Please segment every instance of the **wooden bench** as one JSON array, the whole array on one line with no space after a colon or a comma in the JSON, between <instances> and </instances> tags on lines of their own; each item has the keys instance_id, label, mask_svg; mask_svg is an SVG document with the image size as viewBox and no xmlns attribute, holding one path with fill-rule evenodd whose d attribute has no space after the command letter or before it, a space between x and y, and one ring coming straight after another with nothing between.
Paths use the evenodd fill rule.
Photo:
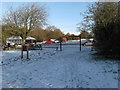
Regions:
<instances>
[{"instance_id":1,"label":"wooden bench","mask_svg":"<svg viewBox=\"0 0 120 90\"><path fill-rule=\"evenodd\" d=\"M56 48L57 51L58 49L58 47L45 46L43 46L40 44L36 45L31 46L31 49L38 49L42 50L44 48Z\"/></svg>"},{"instance_id":2,"label":"wooden bench","mask_svg":"<svg viewBox=\"0 0 120 90\"><path fill-rule=\"evenodd\" d=\"M6 45L4 47L3 45L3 50L9 50L11 48Z\"/></svg>"},{"instance_id":3,"label":"wooden bench","mask_svg":"<svg viewBox=\"0 0 120 90\"><path fill-rule=\"evenodd\" d=\"M34 45L30 46L30 49L35 49L36 50L37 49L42 50L42 45L41 44L39 45Z\"/></svg>"}]
</instances>

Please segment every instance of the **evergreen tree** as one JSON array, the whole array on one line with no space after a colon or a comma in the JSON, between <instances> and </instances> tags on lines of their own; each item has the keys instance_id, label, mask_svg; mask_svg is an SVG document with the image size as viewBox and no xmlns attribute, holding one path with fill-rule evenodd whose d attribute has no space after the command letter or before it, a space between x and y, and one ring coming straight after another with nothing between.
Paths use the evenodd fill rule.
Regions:
<instances>
[{"instance_id":1,"label":"evergreen tree","mask_svg":"<svg viewBox=\"0 0 120 90\"><path fill-rule=\"evenodd\" d=\"M95 39L96 37L96 42L95 47L96 45L96 50L103 54L113 54L117 55L120 54L120 34L119 36L120 32L120 14L119 7L120 9L120 4L116 2L100 2L96 3L90 6L88 10L88 15L85 16L86 20L93 21L92 26L93 26L92 28L94 35Z\"/></svg>"}]
</instances>

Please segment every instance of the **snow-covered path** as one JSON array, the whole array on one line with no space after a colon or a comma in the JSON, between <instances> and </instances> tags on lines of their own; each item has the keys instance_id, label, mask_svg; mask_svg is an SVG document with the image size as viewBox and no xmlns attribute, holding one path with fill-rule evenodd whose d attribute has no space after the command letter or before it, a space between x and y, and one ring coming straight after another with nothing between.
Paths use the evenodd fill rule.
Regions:
<instances>
[{"instance_id":1,"label":"snow-covered path","mask_svg":"<svg viewBox=\"0 0 120 90\"><path fill-rule=\"evenodd\" d=\"M82 51L80 53L79 48L77 45L72 47L68 45L69 46L64 46L63 51L56 51L53 49L45 49L41 51L39 50L30 51L30 60L24 60L26 59L21 60L20 57L20 51L4 51L3 54L3 88L9 87L22 88L81 88L79 87L86 88L117 88L118 86L118 65L117 61L107 60L96 60L98 59L94 57L96 56L91 55L90 47L82 47Z\"/></svg>"}]
</instances>

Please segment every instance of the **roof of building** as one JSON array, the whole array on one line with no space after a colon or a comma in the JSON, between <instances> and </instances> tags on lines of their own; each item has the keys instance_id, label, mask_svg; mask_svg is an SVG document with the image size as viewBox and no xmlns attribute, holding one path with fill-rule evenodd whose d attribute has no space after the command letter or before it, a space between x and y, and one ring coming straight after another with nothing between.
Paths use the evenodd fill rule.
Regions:
<instances>
[{"instance_id":1,"label":"roof of building","mask_svg":"<svg viewBox=\"0 0 120 90\"><path fill-rule=\"evenodd\" d=\"M27 37L26 40L37 40L35 38L31 37Z\"/></svg>"},{"instance_id":2,"label":"roof of building","mask_svg":"<svg viewBox=\"0 0 120 90\"><path fill-rule=\"evenodd\" d=\"M14 40L23 39L19 36L11 36L13 37L9 37L8 40Z\"/></svg>"},{"instance_id":3,"label":"roof of building","mask_svg":"<svg viewBox=\"0 0 120 90\"><path fill-rule=\"evenodd\" d=\"M11 36L13 37L9 37L8 40L21 40L23 38L19 36ZM37 40L35 38L31 37L27 37L26 40Z\"/></svg>"}]
</instances>

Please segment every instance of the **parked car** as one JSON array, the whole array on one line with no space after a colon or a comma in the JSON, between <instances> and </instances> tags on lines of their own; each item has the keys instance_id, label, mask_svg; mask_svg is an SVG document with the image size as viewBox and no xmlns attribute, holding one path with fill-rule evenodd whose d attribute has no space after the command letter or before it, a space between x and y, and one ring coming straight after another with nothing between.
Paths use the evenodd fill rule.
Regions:
<instances>
[{"instance_id":1,"label":"parked car","mask_svg":"<svg viewBox=\"0 0 120 90\"><path fill-rule=\"evenodd\" d=\"M44 42L47 44L53 43L53 41L49 40L49 41Z\"/></svg>"},{"instance_id":2,"label":"parked car","mask_svg":"<svg viewBox=\"0 0 120 90\"><path fill-rule=\"evenodd\" d=\"M93 38L89 38L88 41L93 42L94 39Z\"/></svg>"},{"instance_id":3,"label":"parked car","mask_svg":"<svg viewBox=\"0 0 120 90\"><path fill-rule=\"evenodd\" d=\"M57 43L61 42L58 40L53 41L56 43Z\"/></svg>"},{"instance_id":4,"label":"parked car","mask_svg":"<svg viewBox=\"0 0 120 90\"><path fill-rule=\"evenodd\" d=\"M52 41L54 43L56 39L50 39L50 41Z\"/></svg>"},{"instance_id":5,"label":"parked car","mask_svg":"<svg viewBox=\"0 0 120 90\"><path fill-rule=\"evenodd\" d=\"M92 42L89 42L85 43L85 46L92 46L94 44Z\"/></svg>"},{"instance_id":6,"label":"parked car","mask_svg":"<svg viewBox=\"0 0 120 90\"><path fill-rule=\"evenodd\" d=\"M68 40L63 40L64 43L68 42L66 41Z\"/></svg>"},{"instance_id":7,"label":"parked car","mask_svg":"<svg viewBox=\"0 0 120 90\"><path fill-rule=\"evenodd\" d=\"M93 44L94 43L90 40L85 41L83 44L82 42L82 46L92 46Z\"/></svg>"}]
</instances>

